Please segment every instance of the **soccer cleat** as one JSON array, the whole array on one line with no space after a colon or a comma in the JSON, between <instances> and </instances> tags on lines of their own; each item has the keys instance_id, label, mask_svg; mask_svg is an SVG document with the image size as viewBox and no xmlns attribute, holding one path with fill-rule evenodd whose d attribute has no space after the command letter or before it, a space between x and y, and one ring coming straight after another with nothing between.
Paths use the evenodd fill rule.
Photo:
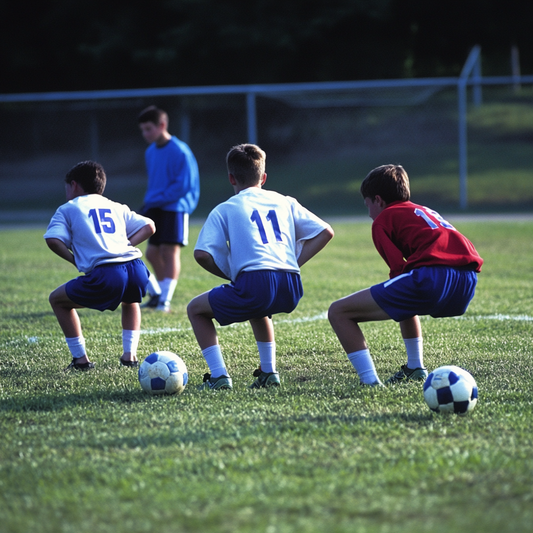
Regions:
<instances>
[{"instance_id":1,"label":"soccer cleat","mask_svg":"<svg viewBox=\"0 0 533 533\"><path fill-rule=\"evenodd\" d=\"M156 311L167 313L171 312L170 311L170 302L168 301L164 301L166 302L159 302L157 306L156 307Z\"/></svg>"},{"instance_id":2,"label":"soccer cleat","mask_svg":"<svg viewBox=\"0 0 533 533\"><path fill-rule=\"evenodd\" d=\"M202 385L198 387L198 390L232 390L232 379L228 376L223 375L216 378L212 378L210 373L206 373L204 376Z\"/></svg>"},{"instance_id":3,"label":"soccer cleat","mask_svg":"<svg viewBox=\"0 0 533 533\"><path fill-rule=\"evenodd\" d=\"M139 365L139 361L137 360L124 360L121 358L120 357L120 362L121 366L130 367L138 367Z\"/></svg>"},{"instance_id":4,"label":"soccer cleat","mask_svg":"<svg viewBox=\"0 0 533 533\"><path fill-rule=\"evenodd\" d=\"M160 295L152 295L148 301L140 306L142 308L157 308L157 307L159 303Z\"/></svg>"},{"instance_id":5,"label":"soccer cleat","mask_svg":"<svg viewBox=\"0 0 533 533\"><path fill-rule=\"evenodd\" d=\"M73 358L71 362L64 370L66 373L66 371L71 369L83 371L94 369L95 367L94 363L90 362L84 363L77 363L75 358Z\"/></svg>"},{"instance_id":6,"label":"soccer cleat","mask_svg":"<svg viewBox=\"0 0 533 533\"><path fill-rule=\"evenodd\" d=\"M423 368L409 369L406 365L402 365L400 371L396 372L393 376L386 380L385 384L392 384L401 383L409 381L423 381L427 378L428 374L427 369Z\"/></svg>"},{"instance_id":7,"label":"soccer cleat","mask_svg":"<svg viewBox=\"0 0 533 533\"><path fill-rule=\"evenodd\" d=\"M262 371L260 367L254 371L253 376L257 378L249 387L250 389L254 389L272 387L272 386L276 387L280 386L280 382L279 373L275 372L267 373Z\"/></svg>"},{"instance_id":8,"label":"soccer cleat","mask_svg":"<svg viewBox=\"0 0 533 533\"><path fill-rule=\"evenodd\" d=\"M361 381L359 382L360 386L367 387L384 387L384 384L379 380L372 383L364 383Z\"/></svg>"}]
</instances>

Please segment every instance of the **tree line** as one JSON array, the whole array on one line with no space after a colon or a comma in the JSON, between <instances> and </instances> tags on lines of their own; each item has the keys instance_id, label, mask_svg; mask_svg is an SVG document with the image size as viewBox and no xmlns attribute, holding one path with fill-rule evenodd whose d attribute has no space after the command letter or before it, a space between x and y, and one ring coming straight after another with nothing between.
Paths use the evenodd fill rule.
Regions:
<instances>
[{"instance_id":1,"label":"tree line","mask_svg":"<svg viewBox=\"0 0 533 533\"><path fill-rule=\"evenodd\" d=\"M60 91L179 86L303 82L458 75L471 48L477 44L482 46L483 75L510 75L511 46L519 49L522 74L533 73L533 33L529 26L533 16L533 2L529 0L332 0L126 0L42 0L29 4L16 0L0 0L3 15L0 19L0 93Z\"/></svg>"}]
</instances>

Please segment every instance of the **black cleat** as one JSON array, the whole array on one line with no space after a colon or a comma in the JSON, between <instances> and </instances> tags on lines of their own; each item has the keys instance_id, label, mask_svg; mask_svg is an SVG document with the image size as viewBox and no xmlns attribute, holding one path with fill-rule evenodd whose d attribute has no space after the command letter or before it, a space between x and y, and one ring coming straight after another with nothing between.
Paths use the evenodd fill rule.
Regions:
<instances>
[{"instance_id":1,"label":"black cleat","mask_svg":"<svg viewBox=\"0 0 533 533\"><path fill-rule=\"evenodd\" d=\"M64 370L66 373L66 371L71 369L75 370L84 371L90 370L95 368L95 367L94 363L90 362L84 363L78 363L77 364L76 359L73 358L71 362Z\"/></svg>"},{"instance_id":2,"label":"black cleat","mask_svg":"<svg viewBox=\"0 0 533 533\"><path fill-rule=\"evenodd\" d=\"M138 367L139 365L139 361L137 360L124 360L121 358L120 357L120 362L121 366L130 367Z\"/></svg>"},{"instance_id":3,"label":"black cleat","mask_svg":"<svg viewBox=\"0 0 533 533\"><path fill-rule=\"evenodd\" d=\"M142 308L157 308L157 307L159 303L160 295L152 295L148 301L140 306Z\"/></svg>"}]
</instances>

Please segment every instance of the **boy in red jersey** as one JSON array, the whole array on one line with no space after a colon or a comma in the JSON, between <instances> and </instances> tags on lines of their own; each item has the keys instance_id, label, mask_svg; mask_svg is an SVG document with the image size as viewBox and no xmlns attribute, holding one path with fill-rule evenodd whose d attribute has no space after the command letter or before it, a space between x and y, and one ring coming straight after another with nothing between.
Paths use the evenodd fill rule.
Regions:
<instances>
[{"instance_id":1,"label":"boy in red jersey","mask_svg":"<svg viewBox=\"0 0 533 533\"><path fill-rule=\"evenodd\" d=\"M426 379L428 373L423 364L423 343L419 315L438 317L460 316L465 312L473 296L483 261L471 242L433 210L410 202L409 177L401 165L383 165L372 170L363 181L360 189L372 221L372 238L377 250L390 268L390 279L336 301L329 307L328 318L359 377L361 384L382 386L359 323L363 322L392 319L399 323L407 354L407 364L387 380L387 384Z\"/></svg>"}]
</instances>

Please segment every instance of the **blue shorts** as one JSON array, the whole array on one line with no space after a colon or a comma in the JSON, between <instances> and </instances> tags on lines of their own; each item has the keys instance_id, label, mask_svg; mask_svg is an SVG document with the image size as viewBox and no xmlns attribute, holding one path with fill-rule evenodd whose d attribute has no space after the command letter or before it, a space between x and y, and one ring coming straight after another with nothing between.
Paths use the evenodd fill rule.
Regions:
<instances>
[{"instance_id":1,"label":"blue shorts","mask_svg":"<svg viewBox=\"0 0 533 533\"><path fill-rule=\"evenodd\" d=\"M416 315L429 315L433 317L449 317L463 315L474 295L477 282L477 275L475 271L457 269L443 266L434 266L432 267L421 267L371 287L371 294L378 305L394 320L398 322Z\"/></svg>"},{"instance_id":2,"label":"blue shorts","mask_svg":"<svg viewBox=\"0 0 533 533\"><path fill-rule=\"evenodd\" d=\"M188 213L182 212L177 212L165 211L159 208L150 208L140 214L153 220L156 227L156 232L149 238L148 243L153 245L168 244L176 244L182 246L188 246L189 226L189 217Z\"/></svg>"},{"instance_id":3,"label":"blue shorts","mask_svg":"<svg viewBox=\"0 0 533 533\"><path fill-rule=\"evenodd\" d=\"M292 312L296 307L303 294L303 289L299 273L280 271L272 271L264 270L260 271L241 272L234 283L222 285L213 289L209 292L209 302L218 323L222 326L257 318L270 317L274 314Z\"/></svg>"},{"instance_id":4,"label":"blue shorts","mask_svg":"<svg viewBox=\"0 0 533 533\"><path fill-rule=\"evenodd\" d=\"M138 259L122 263L114 263L104 264L96 267L89 273L67 282L66 287L67 296L74 302L84 307L101 311L108 310L115 310L121 302L128 303L141 302L146 293L146 287L148 282L149 272L143 261Z\"/></svg>"}]
</instances>

